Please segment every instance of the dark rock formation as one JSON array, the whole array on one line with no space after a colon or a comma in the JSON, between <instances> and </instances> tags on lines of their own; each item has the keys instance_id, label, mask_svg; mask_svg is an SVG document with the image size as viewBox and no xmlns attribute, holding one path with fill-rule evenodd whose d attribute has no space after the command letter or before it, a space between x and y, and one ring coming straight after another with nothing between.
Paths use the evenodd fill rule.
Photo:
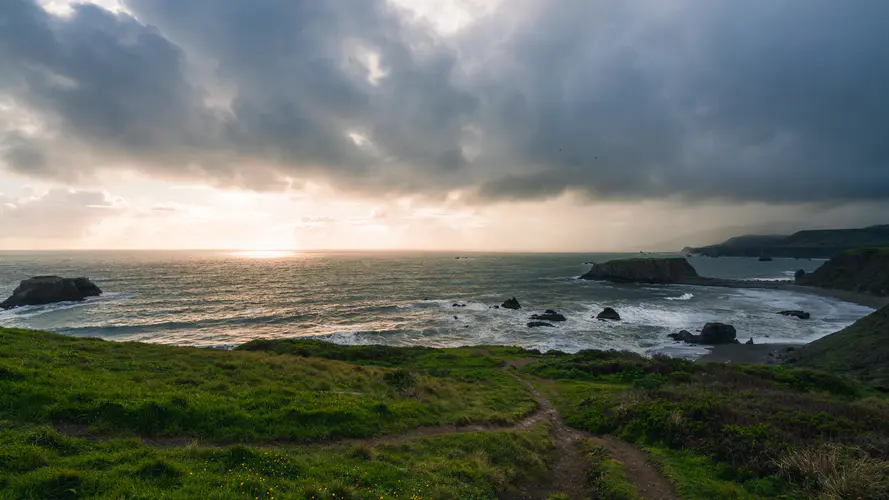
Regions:
<instances>
[{"instance_id":1,"label":"dark rock formation","mask_svg":"<svg viewBox=\"0 0 889 500\"><path fill-rule=\"evenodd\" d=\"M677 341L683 341L689 343L698 343L700 339L698 335L695 335L690 332L686 330L682 330L678 333L674 333L667 335Z\"/></svg>"},{"instance_id":2,"label":"dark rock formation","mask_svg":"<svg viewBox=\"0 0 889 500\"><path fill-rule=\"evenodd\" d=\"M64 278L56 276L40 276L21 281L10 297L0 304L0 308L7 309L21 306L46 304L67 301L80 301L92 296L97 296L102 293L101 289L88 279L84 277L72 278Z\"/></svg>"},{"instance_id":3,"label":"dark rock formation","mask_svg":"<svg viewBox=\"0 0 889 500\"><path fill-rule=\"evenodd\" d=\"M530 319L534 320L547 321L555 321L557 322L566 321L566 317L556 311L551 309L547 309L543 314L533 314Z\"/></svg>"},{"instance_id":4,"label":"dark rock formation","mask_svg":"<svg viewBox=\"0 0 889 500\"><path fill-rule=\"evenodd\" d=\"M744 343L747 345L754 345L754 342L752 337L746 342Z\"/></svg>"},{"instance_id":5,"label":"dark rock formation","mask_svg":"<svg viewBox=\"0 0 889 500\"><path fill-rule=\"evenodd\" d=\"M462 307L466 307L466 305L462 303L455 303L451 306L455 308Z\"/></svg>"},{"instance_id":6,"label":"dark rock formation","mask_svg":"<svg viewBox=\"0 0 889 500\"><path fill-rule=\"evenodd\" d=\"M758 261L763 262L771 261L774 260L770 257L766 256L763 256L759 257Z\"/></svg>"},{"instance_id":7,"label":"dark rock formation","mask_svg":"<svg viewBox=\"0 0 889 500\"><path fill-rule=\"evenodd\" d=\"M794 281L798 283L802 282L805 278L807 274L806 274L805 270L801 269L798 269L794 274Z\"/></svg>"},{"instance_id":8,"label":"dark rock formation","mask_svg":"<svg viewBox=\"0 0 889 500\"><path fill-rule=\"evenodd\" d=\"M777 313L786 316L791 316L796 317L800 319L810 319L810 313L804 311L798 310L784 310Z\"/></svg>"},{"instance_id":9,"label":"dark rock formation","mask_svg":"<svg viewBox=\"0 0 889 500\"><path fill-rule=\"evenodd\" d=\"M512 297L501 304L502 309L503 308L512 309L519 309L522 307L521 306L518 300L514 297Z\"/></svg>"},{"instance_id":10,"label":"dark rock formation","mask_svg":"<svg viewBox=\"0 0 889 500\"><path fill-rule=\"evenodd\" d=\"M889 296L889 248L866 248L855 250L846 251L832 258L817 269L797 280L798 284L818 287L853 291L881 296Z\"/></svg>"},{"instance_id":11,"label":"dark rock formation","mask_svg":"<svg viewBox=\"0 0 889 500\"><path fill-rule=\"evenodd\" d=\"M699 343L711 345L731 343L736 340L736 330L733 326L717 322L712 322L704 325L704 326L699 337Z\"/></svg>"},{"instance_id":12,"label":"dark rock formation","mask_svg":"<svg viewBox=\"0 0 889 500\"><path fill-rule=\"evenodd\" d=\"M554 327L554 325L545 322L539 321L530 321L532 322L528 322L526 326L530 328L539 327Z\"/></svg>"},{"instance_id":13,"label":"dark rock formation","mask_svg":"<svg viewBox=\"0 0 889 500\"><path fill-rule=\"evenodd\" d=\"M597 315L597 319L610 320L620 321L621 319L620 315L611 307L606 307Z\"/></svg>"},{"instance_id":14,"label":"dark rock formation","mask_svg":"<svg viewBox=\"0 0 889 500\"><path fill-rule=\"evenodd\" d=\"M596 280L602 280L623 283L681 283L700 278L694 268L683 258L632 258L611 261L599 264L594 264L591 270L580 277L581 279Z\"/></svg>"}]
</instances>

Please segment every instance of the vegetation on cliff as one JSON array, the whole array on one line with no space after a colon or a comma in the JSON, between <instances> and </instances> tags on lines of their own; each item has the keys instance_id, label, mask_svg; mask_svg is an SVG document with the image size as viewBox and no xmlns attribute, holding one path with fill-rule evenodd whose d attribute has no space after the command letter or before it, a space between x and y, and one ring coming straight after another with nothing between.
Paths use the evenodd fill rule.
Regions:
<instances>
[{"instance_id":1,"label":"vegetation on cliff","mask_svg":"<svg viewBox=\"0 0 889 500\"><path fill-rule=\"evenodd\" d=\"M793 356L790 360L793 364L852 376L884 392L889 392L889 306L886 306L840 331L824 337L793 352Z\"/></svg>"}]
</instances>

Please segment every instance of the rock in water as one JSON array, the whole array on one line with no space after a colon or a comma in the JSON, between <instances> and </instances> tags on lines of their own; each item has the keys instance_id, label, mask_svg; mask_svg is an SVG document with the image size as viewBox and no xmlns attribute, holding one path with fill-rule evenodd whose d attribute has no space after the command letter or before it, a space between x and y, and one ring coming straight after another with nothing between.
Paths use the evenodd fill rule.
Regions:
<instances>
[{"instance_id":1,"label":"rock in water","mask_svg":"<svg viewBox=\"0 0 889 500\"><path fill-rule=\"evenodd\" d=\"M602 319L620 321L621 319L620 315L611 307L607 307L597 315L597 319Z\"/></svg>"},{"instance_id":2,"label":"rock in water","mask_svg":"<svg viewBox=\"0 0 889 500\"><path fill-rule=\"evenodd\" d=\"M513 298L507 300L501 304L502 309L503 308L512 309L518 309L522 308L518 300L514 297L511 297Z\"/></svg>"},{"instance_id":3,"label":"rock in water","mask_svg":"<svg viewBox=\"0 0 889 500\"><path fill-rule=\"evenodd\" d=\"M749 345L754 345L754 342L752 337L744 344Z\"/></svg>"},{"instance_id":4,"label":"rock in water","mask_svg":"<svg viewBox=\"0 0 889 500\"><path fill-rule=\"evenodd\" d=\"M683 341L694 344L699 343L700 337L691 333L686 330L682 330L678 333L669 334L668 336L672 338L677 341Z\"/></svg>"},{"instance_id":5,"label":"rock in water","mask_svg":"<svg viewBox=\"0 0 889 500\"><path fill-rule=\"evenodd\" d=\"M699 337L700 338L699 342L703 344L720 344L733 343L736 339L736 329L731 325L716 322L712 322L704 325L704 326Z\"/></svg>"},{"instance_id":6,"label":"rock in water","mask_svg":"<svg viewBox=\"0 0 889 500\"><path fill-rule=\"evenodd\" d=\"M533 314L530 319L534 320L547 321L555 321L557 322L566 321L566 317L554 310L548 309L542 314Z\"/></svg>"},{"instance_id":7,"label":"rock in water","mask_svg":"<svg viewBox=\"0 0 889 500\"><path fill-rule=\"evenodd\" d=\"M794 281L796 282L800 282L805 279L806 275L806 271L802 269L798 269L794 274Z\"/></svg>"},{"instance_id":8,"label":"rock in water","mask_svg":"<svg viewBox=\"0 0 889 500\"><path fill-rule=\"evenodd\" d=\"M10 297L0 304L0 308L7 309L21 306L46 304L67 301L80 301L91 296L97 296L102 293L101 289L88 279L84 277L72 278L64 278L56 276L40 276L21 281Z\"/></svg>"},{"instance_id":9,"label":"rock in water","mask_svg":"<svg viewBox=\"0 0 889 500\"><path fill-rule=\"evenodd\" d=\"M591 270L580 277L581 279L610 281L621 283L681 283L700 278L694 268L683 258L634 258L615 260L600 264L594 264Z\"/></svg>"},{"instance_id":10,"label":"rock in water","mask_svg":"<svg viewBox=\"0 0 889 500\"><path fill-rule=\"evenodd\" d=\"M771 257L767 256L762 256L757 259L761 262L765 262L774 260Z\"/></svg>"},{"instance_id":11,"label":"rock in water","mask_svg":"<svg viewBox=\"0 0 889 500\"><path fill-rule=\"evenodd\" d=\"M791 316L796 317L800 319L810 319L810 313L804 311L798 310L784 310L777 313L786 316Z\"/></svg>"},{"instance_id":12,"label":"rock in water","mask_svg":"<svg viewBox=\"0 0 889 500\"><path fill-rule=\"evenodd\" d=\"M530 321L532 322L528 322L526 326L530 328L539 327L554 327L554 325L547 323L539 321Z\"/></svg>"}]
</instances>

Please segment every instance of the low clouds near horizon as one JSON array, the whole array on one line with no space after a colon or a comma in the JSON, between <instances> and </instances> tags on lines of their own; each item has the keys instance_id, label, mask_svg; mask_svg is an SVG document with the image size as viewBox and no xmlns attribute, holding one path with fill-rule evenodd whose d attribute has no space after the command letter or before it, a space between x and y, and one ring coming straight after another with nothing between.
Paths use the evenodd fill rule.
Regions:
<instances>
[{"instance_id":1,"label":"low clouds near horizon","mask_svg":"<svg viewBox=\"0 0 889 500\"><path fill-rule=\"evenodd\" d=\"M171 182L191 182L275 193L309 182L323 183L342 193L364 197L417 196L444 202L456 192L467 206L552 200L569 193L583 203L669 200L687 204L708 202L835 206L853 203L883 203L889 195L889 3L882 1L779 0L769 2L504 0L456 32L444 33L400 6L385 0L122 0L120 11L93 4L72 4L66 13L50 12L34 0L6 0L0 4L0 168L20 179L70 186L92 186L119 170Z\"/></svg>"}]
</instances>

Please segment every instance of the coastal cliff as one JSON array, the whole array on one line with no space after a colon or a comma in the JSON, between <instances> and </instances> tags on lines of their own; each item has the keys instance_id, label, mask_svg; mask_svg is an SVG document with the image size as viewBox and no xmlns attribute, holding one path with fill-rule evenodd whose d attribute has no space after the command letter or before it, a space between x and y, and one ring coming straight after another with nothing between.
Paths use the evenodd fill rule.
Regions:
<instances>
[{"instance_id":1,"label":"coastal cliff","mask_svg":"<svg viewBox=\"0 0 889 500\"><path fill-rule=\"evenodd\" d=\"M889 248L859 249L846 251L836 256L811 273L799 275L796 280L797 284L817 287L852 291L880 296L889 296Z\"/></svg>"},{"instance_id":2,"label":"coastal cliff","mask_svg":"<svg viewBox=\"0 0 889 500\"><path fill-rule=\"evenodd\" d=\"M758 257L765 256L791 258L830 258L849 249L889 246L889 225L877 225L868 227L854 229L810 230L800 231L790 235L748 235L732 238L718 244L699 247L686 247L681 252L712 257Z\"/></svg>"}]
</instances>

